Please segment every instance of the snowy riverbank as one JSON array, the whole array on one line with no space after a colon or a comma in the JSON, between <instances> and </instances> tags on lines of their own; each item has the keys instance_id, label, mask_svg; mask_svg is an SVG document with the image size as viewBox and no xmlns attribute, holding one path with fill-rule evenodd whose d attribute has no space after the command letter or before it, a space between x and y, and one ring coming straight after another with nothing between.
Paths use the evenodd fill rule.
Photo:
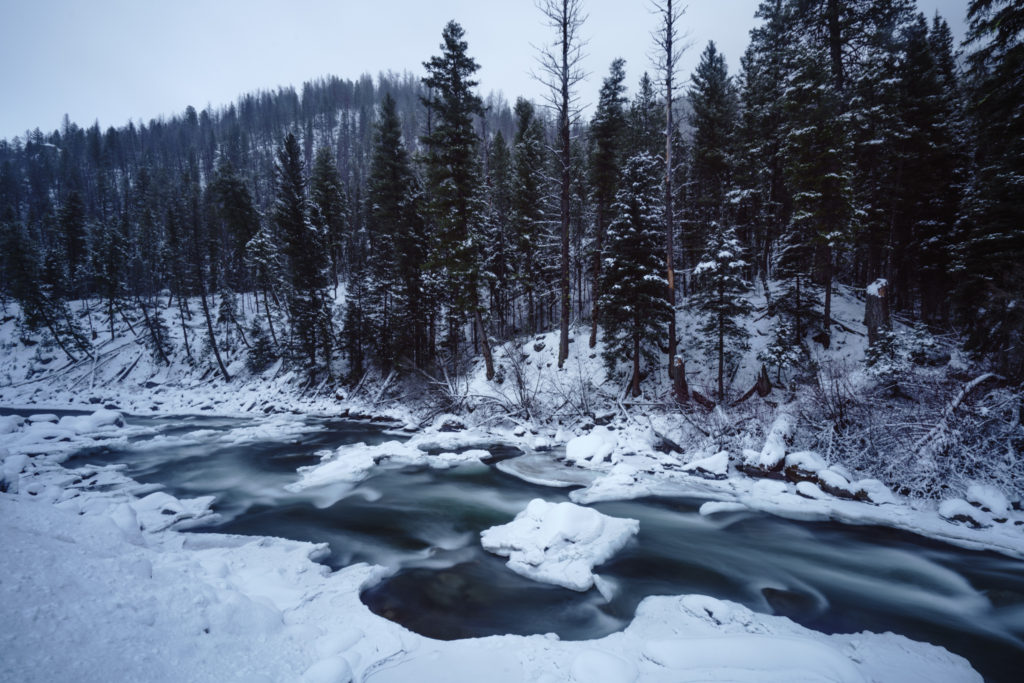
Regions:
<instances>
[{"instance_id":1,"label":"snowy riverbank","mask_svg":"<svg viewBox=\"0 0 1024 683\"><path fill-rule=\"evenodd\" d=\"M3 660L0 676L7 680L58 680L72 677L96 680L145 680L472 681L485 677L494 681L686 681L718 676L740 681L842 680L958 681L979 680L962 657L891 634L822 635L783 618L757 614L736 604L699 596L647 598L626 630L596 641L566 642L547 636L504 636L448 642L431 641L371 613L358 598L362 588L381 578L381 569L358 564L333 573L313 560L325 551L322 546L283 540L181 532L191 520L209 513L210 500L181 501L130 481L116 468L70 471L60 466L67 449L125 438L131 428L119 427L108 412L97 416L95 429L76 432L52 450L40 446L3 453L6 493L0 494L0 542L6 550L0 560ZM4 443L28 443L27 434L50 422L26 420L7 435ZM457 440L459 449L469 446L466 434Z\"/></svg>"}]
</instances>

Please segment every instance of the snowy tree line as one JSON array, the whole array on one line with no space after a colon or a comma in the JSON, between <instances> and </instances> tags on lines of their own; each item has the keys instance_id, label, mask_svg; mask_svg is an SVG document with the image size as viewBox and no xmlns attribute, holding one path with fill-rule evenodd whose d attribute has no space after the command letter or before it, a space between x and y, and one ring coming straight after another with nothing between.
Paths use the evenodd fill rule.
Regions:
<instances>
[{"instance_id":1,"label":"snowy tree line","mask_svg":"<svg viewBox=\"0 0 1024 683\"><path fill-rule=\"evenodd\" d=\"M966 345L1006 378L1024 378L1021 259L1024 254L1021 37L1024 10L1008 0L971 0L968 39L960 52L944 19L918 14L913 0L763 0L739 74L729 75L724 56L709 42L689 79L675 72L685 15L672 2L656 3L655 68L628 94L622 60L612 63L588 120L576 108L578 80L559 58L578 47L581 2L562 0L544 5L564 52L550 52L554 92L551 107L477 96L469 40L455 21L444 27L439 53L424 62L425 74L311 81L302 87L247 95L231 106L104 130L65 122L60 130L0 142L0 293L20 304L23 325L80 361L123 319L163 362L181 350L195 363L212 363L229 380L221 350L244 347L254 370L282 357L311 376L358 381L368 369L460 374L481 353L492 375L490 344L576 322L589 324L591 347L603 332L608 365L629 368L628 386L638 395L642 378L665 366L671 375L677 346L674 310L686 306L702 315L701 345L716 369L718 401L747 341L740 320L749 313L748 292L756 283L772 292L773 340L761 359L776 376L802 361L812 344L829 345L832 328L831 295L836 282L862 288L884 277L893 313L934 328L962 330ZM80 306L103 306L109 329L86 329ZM206 335L190 339L185 323L201 313ZM180 324L184 349L171 348L167 329Z\"/></svg>"}]
</instances>

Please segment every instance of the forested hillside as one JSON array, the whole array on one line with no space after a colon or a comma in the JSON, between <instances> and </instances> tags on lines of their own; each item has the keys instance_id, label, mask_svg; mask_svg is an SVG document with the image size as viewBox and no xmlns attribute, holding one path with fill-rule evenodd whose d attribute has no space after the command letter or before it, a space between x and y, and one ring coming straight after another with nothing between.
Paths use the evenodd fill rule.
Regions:
<instances>
[{"instance_id":1,"label":"forested hillside","mask_svg":"<svg viewBox=\"0 0 1024 683\"><path fill-rule=\"evenodd\" d=\"M559 368L568 355L569 323L578 325L574 344L598 344L629 395L639 398L652 377L672 377L676 402L728 405L748 389L732 383L743 363L767 385L824 390L816 351L829 348L837 327L832 302L838 285L866 293L869 366L885 396L915 399L906 367L942 364L934 338L943 338L1002 387L986 435L1016 453L1024 361L1022 306L1024 242L1024 8L1008 0L971 0L967 41L958 47L945 20L920 14L912 0L763 0L739 73L731 74L713 41L704 45L694 74L677 73L685 15L668 0L657 4L659 25L651 44L657 63L637 84L626 83L622 61L612 62L598 94L580 92L581 2L545 2L554 47L541 55L542 77L551 81L551 102L483 100L475 90L472 38L454 20L443 28L440 49L412 74L334 78L243 96L234 104L106 130L65 120L61 129L0 142L0 298L17 303L23 339L56 346L72 363L86 358L124 321L161 364L177 353L232 380L221 353L244 348L253 372L279 359L312 381L356 384L369 373L459 377L481 353L493 378L492 346L559 328ZM770 340L754 361L745 324L755 292L765 301L758 320L771 320ZM706 363L714 379L702 393L690 394L681 361ZM699 318L699 338L686 341L677 332L679 314ZM843 410L828 416L840 433L851 424ZM90 310L103 310L106 329L95 328ZM972 377L948 374L943 387ZM202 315L202 335L186 325Z\"/></svg>"}]
</instances>

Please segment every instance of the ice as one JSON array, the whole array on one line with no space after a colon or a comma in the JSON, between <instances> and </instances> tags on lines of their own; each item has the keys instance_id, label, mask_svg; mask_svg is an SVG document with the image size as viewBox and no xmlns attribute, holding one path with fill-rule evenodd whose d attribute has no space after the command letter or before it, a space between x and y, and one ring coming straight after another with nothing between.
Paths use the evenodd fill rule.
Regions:
<instances>
[{"instance_id":1,"label":"ice","mask_svg":"<svg viewBox=\"0 0 1024 683\"><path fill-rule=\"evenodd\" d=\"M495 466L498 470L527 482L543 486L559 488L573 486L585 486L594 482L601 474L593 470L574 467L568 467L562 462L556 461L546 452L536 454L529 454L498 462Z\"/></svg>"},{"instance_id":2,"label":"ice","mask_svg":"<svg viewBox=\"0 0 1024 683\"><path fill-rule=\"evenodd\" d=\"M570 503L550 503L535 498L512 522L485 530L481 534L481 543L486 550L509 558L507 566L517 573L532 579L580 591L588 590L594 585L593 567L608 560L640 530L638 520L609 517L589 508Z\"/></svg>"},{"instance_id":3,"label":"ice","mask_svg":"<svg viewBox=\"0 0 1024 683\"><path fill-rule=\"evenodd\" d=\"M745 504L736 502L714 501L709 501L702 504L699 509L699 515L706 516L721 513L744 511L749 509Z\"/></svg>"}]
</instances>

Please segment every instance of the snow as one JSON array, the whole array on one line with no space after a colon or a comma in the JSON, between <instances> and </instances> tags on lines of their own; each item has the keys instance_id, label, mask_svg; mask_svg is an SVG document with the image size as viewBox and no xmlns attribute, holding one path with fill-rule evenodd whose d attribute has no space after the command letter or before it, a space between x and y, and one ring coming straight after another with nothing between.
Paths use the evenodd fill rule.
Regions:
<instances>
[{"instance_id":1,"label":"snow","mask_svg":"<svg viewBox=\"0 0 1024 683\"><path fill-rule=\"evenodd\" d=\"M874 296L876 297L881 295L881 291L888 286L888 281L884 278L879 278L872 282L866 289L866 293L870 296Z\"/></svg>"},{"instance_id":2,"label":"snow","mask_svg":"<svg viewBox=\"0 0 1024 683\"><path fill-rule=\"evenodd\" d=\"M715 477L724 477L728 474L729 453L726 451L722 451L712 456L692 461L683 466L683 471L711 475Z\"/></svg>"},{"instance_id":3,"label":"snow","mask_svg":"<svg viewBox=\"0 0 1024 683\"><path fill-rule=\"evenodd\" d=\"M594 584L593 568L609 559L625 545L639 530L638 520L609 517L592 509L569 503L548 503L539 498L531 501L523 512L508 524L492 527L480 533L482 545L487 551L510 558L507 565L511 570L528 578L580 591L589 590Z\"/></svg>"},{"instance_id":4,"label":"snow","mask_svg":"<svg viewBox=\"0 0 1024 683\"><path fill-rule=\"evenodd\" d=\"M566 445L565 456L568 461L577 464L585 462L602 462L611 457L617 444L617 434L604 426L596 426L587 434L573 438Z\"/></svg>"},{"instance_id":5,"label":"snow","mask_svg":"<svg viewBox=\"0 0 1024 683\"><path fill-rule=\"evenodd\" d=\"M436 434L426 433L405 442L395 440L372 446L360 443L339 447L333 452L327 452L319 464L298 468L299 480L287 486L287 490L294 492L339 484L355 484L369 477L377 467L427 466L439 469L445 469L469 463L478 463L490 457L490 452L482 448L467 448L458 452L445 451L438 453L429 453L444 447L458 448L482 444L491 445L495 443L494 438L484 438L477 434Z\"/></svg>"},{"instance_id":6,"label":"snow","mask_svg":"<svg viewBox=\"0 0 1024 683\"><path fill-rule=\"evenodd\" d=\"M787 443L792 437L795 429L795 419L789 414L781 413L774 421L769 431L762 450L757 455L748 450L745 455L748 463L766 470L775 469L781 464L785 456Z\"/></svg>"},{"instance_id":7,"label":"snow","mask_svg":"<svg viewBox=\"0 0 1024 683\"><path fill-rule=\"evenodd\" d=\"M977 504L982 510L990 512L995 516L1006 517L1010 508L1010 504L1005 494L998 489L992 486L975 483L969 486L966 493L966 498L969 502Z\"/></svg>"},{"instance_id":8,"label":"snow","mask_svg":"<svg viewBox=\"0 0 1024 683\"><path fill-rule=\"evenodd\" d=\"M785 463L786 467L795 467L805 472L817 473L826 467L825 460L820 455L813 451L800 451L788 454L785 458Z\"/></svg>"}]
</instances>

